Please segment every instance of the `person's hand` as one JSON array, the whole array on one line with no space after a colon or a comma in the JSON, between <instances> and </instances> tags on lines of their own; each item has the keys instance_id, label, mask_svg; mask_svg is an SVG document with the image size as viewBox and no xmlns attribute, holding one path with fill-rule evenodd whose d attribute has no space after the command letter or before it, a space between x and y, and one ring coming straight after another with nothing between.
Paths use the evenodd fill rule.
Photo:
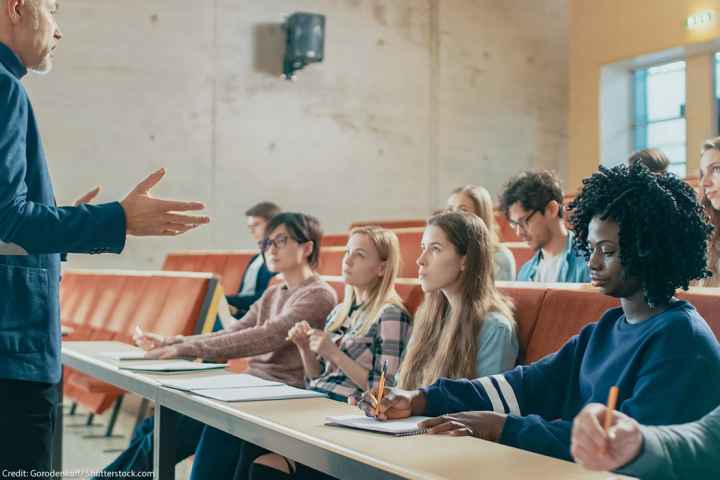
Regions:
<instances>
[{"instance_id":1,"label":"person's hand","mask_svg":"<svg viewBox=\"0 0 720 480\"><path fill-rule=\"evenodd\" d=\"M238 315L239 309L236 307L232 305L228 305L229 311L229 313L234 317Z\"/></svg>"},{"instance_id":2,"label":"person's hand","mask_svg":"<svg viewBox=\"0 0 720 480\"><path fill-rule=\"evenodd\" d=\"M572 435L571 452L576 461L585 467L592 470L609 471L615 470L634 460L639 454L643 444L643 436L637 421L618 411L609 412L605 405L594 403L586 406L576 417L573 424ZM605 417L608 413L612 413L612 420L611 427L606 434L603 425L605 421Z\"/></svg>"},{"instance_id":3,"label":"person's hand","mask_svg":"<svg viewBox=\"0 0 720 480\"><path fill-rule=\"evenodd\" d=\"M418 427L423 429L427 429L429 434L439 434L455 436L472 436L494 442L498 441L501 435L507 415L498 413L485 411L470 411L446 415L426 420L420 423Z\"/></svg>"},{"instance_id":4,"label":"person's hand","mask_svg":"<svg viewBox=\"0 0 720 480\"><path fill-rule=\"evenodd\" d=\"M356 405L368 416L373 417L379 420L401 419L424 413L425 407L425 398L423 393L418 390L409 391L396 388L385 389L383 397L379 403L376 415L377 397L378 393L377 387L369 391L365 392Z\"/></svg>"},{"instance_id":5,"label":"person's hand","mask_svg":"<svg viewBox=\"0 0 720 480\"><path fill-rule=\"evenodd\" d=\"M126 215L126 230L128 235L141 236L173 236L182 234L200 225L209 223L209 217L203 216L193 216L174 212L203 210L205 207L202 203L165 200L153 198L150 194L150 190L165 176L165 169L160 169L150 175L133 189L121 203Z\"/></svg>"},{"instance_id":6,"label":"person's hand","mask_svg":"<svg viewBox=\"0 0 720 480\"><path fill-rule=\"evenodd\" d=\"M74 202L74 206L78 206L89 203L96 198L101 190L101 186L97 186L92 190L85 194Z\"/></svg>"},{"instance_id":7,"label":"person's hand","mask_svg":"<svg viewBox=\"0 0 720 480\"><path fill-rule=\"evenodd\" d=\"M323 330L315 329L311 329L308 334L309 336L309 347L311 351L321 356L327 360L331 359L333 355L339 352L337 345L333 342L332 337L329 333Z\"/></svg>"},{"instance_id":8,"label":"person's hand","mask_svg":"<svg viewBox=\"0 0 720 480\"><path fill-rule=\"evenodd\" d=\"M174 345L183 341L184 337L181 335L166 337L153 333L136 330L133 336L134 343L141 348L147 351L166 346Z\"/></svg>"},{"instance_id":9,"label":"person's hand","mask_svg":"<svg viewBox=\"0 0 720 480\"><path fill-rule=\"evenodd\" d=\"M180 358L181 356L176 346L164 346L166 347L161 347L147 351L146 350L145 357L147 359L161 359L159 360Z\"/></svg>"},{"instance_id":10,"label":"person's hand","mask_svg":"<svg viewBox=\"0 0 720 480\"><path fill-rule=\"evenodd\" d=\"M310 351L309 341L309 337L308 333L312 330L309 324L305 321L302 321L295 324L288 332L287 339L295 344L300 350Z\"/></svg>"}]
</instances>

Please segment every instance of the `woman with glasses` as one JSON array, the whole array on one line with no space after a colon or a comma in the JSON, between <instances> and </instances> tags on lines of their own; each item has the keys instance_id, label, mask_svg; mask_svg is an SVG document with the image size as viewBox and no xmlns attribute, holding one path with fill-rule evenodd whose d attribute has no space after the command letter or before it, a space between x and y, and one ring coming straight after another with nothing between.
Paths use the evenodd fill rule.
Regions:
<instances>
[{"instance_id":1,"label":"woman with glasses","mask_svg":"<svg viewBox=\"0 0 720 480\"><path fill-rule=\"evenodd\" d=\"M461 211L476 215L484 221L488 229L490 237L489 246L493 260L494 269L494 280L505 281L511 281L515 279L516 271L516 265L514 257L509 248L501 243L499 237L499 228L496 221L491 195L484 187L472 185L466 185L453 191L447 202L447 209L451 211Z\"/></svg>"},{"instance_id":2,"label":"woman with glasses","mask_svg":"<svg viewBox=\"0 0 720 480\"><path fill-rule=\"evenodd\" d=\"M345 402L351 397L359 397L366 389L377 387L383 370L391 386L410 337L411 319L395 289L395 281L399 270L400 258L399 242L394 232L376 227L360 227L351 231L342 264L342 274L346 285L344 300L328 316L324 329L314 328L305 322L298 323L290 330L288 337L295 345L303 361L307 388L325 393L331 399ZM207 470L206 464L212 464L214 471L230 472L235 468L235 478L270 479L309 478L329 478L328 476L247 441L216 431L207 431L213 438L212 445L225 444L224 448L199 450L194 460L192 478L205 478L199 475Z\"/></svg>"},{"instance_id":3,"label":"woman with glasses","mask_svg":"<svg viewBox=\"0 0 720 480\"><path fill-rule=\"evenodd\" d=\"M551 171L527 171L519 174L509 180L500 196L500 208L523 241L527 243L537 253L519 269L517 280L522 281L572 283L585 283L590 281L589 271L585 260L574 246L573 233L567 229L563 217L563 194L559 180Z\"/></svg>"},{"instance_id":4,"label":"woman with glasses","mask_svg":"<svg viewBox=\"0 0 720 480\"><path fill-rule=\"evenodd\" d=\"M335 291L313 272L318 263L322 230L318 219L308 215L288 212L275 215L267 225L265 239L262 244L262 251L269 270L281 274L284 282L268 288L258 302L254 303L247 314L224 330L207 334L184 337L180 336L165 338L149 333L135 338L136 342L147 350L147 358L166 359L180 357L190 357L217 360L250 356L248 373L266 379L300 387L304 386L304 373L302 361L296 347L287 339L288 333L295 324L304 320L313 328L322 329L326 319L337 303ZM152 472L153 424L148 424L134 436L129 448L105 471L124 471L143 477L144 472ZM182 417L178 424L176 452L177 462L205 448L220 448L210 442L214 436L207 432L222 433L187 417ZM213 471L213 465L207 465L205 470L192 473L197 478L219 478L231 476L233 472Z\"/></svg>"}]
</instances>

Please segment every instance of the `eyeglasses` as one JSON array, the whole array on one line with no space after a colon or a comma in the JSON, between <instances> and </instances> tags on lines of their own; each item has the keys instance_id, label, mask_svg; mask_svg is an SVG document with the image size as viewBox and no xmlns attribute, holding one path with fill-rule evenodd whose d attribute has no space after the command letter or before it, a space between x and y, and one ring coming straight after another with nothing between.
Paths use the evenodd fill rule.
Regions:
<instances>
[{"instance_id":1,"label":"eyeglasses","mask_svg":"<svg viewBox=\"0 0 720 480\"><path fill-rule=\"evenodd\" d=\"M287 235L281 234L272 239L268 238L263 240L259 243L261 251L264 252L270 249L270 247L274 245L276 249L280 250L284 248L287 244L288 240L292 238Z\"/></svg>"},{"instance_id":2,"label":"eyeglasses","mask_svg":"<svg viewBox=\"0 0 720 480\"><path fill-rule=\"evenodd\" d=\"M526 232L529 222L534 215L540 211L535 209L534 211L522 218L516 221L510 220L509 219L509 223L512 228L517 230L518 228Z\"/></svg>"}]
</instances>

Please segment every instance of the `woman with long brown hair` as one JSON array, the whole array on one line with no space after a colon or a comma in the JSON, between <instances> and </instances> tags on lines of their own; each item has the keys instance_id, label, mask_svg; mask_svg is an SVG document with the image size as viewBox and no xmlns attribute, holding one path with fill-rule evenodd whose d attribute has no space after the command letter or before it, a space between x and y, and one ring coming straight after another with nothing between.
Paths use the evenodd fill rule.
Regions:
<instances>
[{"instance_id":1,"label":"woman with long brown hair","mask_svg":"<svg viewBox=\"0 0 720 480\"><path fill-rule=\"evenodd\" d=\"M708 247L708 269L713 275L700 281L699 285L716 287L720 286L720 189L720 136L705 141L701 148L700 175L701 201L707 215L714 228Z\"/></svg>"},{"instance_id":2,"label":"woman with long brown hair","mask_svg":"<svg viewBox=\"0 0 720 480\"><path fill-rule=\"evenodd\" d=\"M416 316L406 355L400 367L398 382L400 388L409 389L430 384L441 377L470 378L500 373L514 367L518 353L518 343L511 301L496 289L493 280L493 265L490 246L490 233L484 222L477 216L461 212L446 212L431 217L422 239L422 252L418 260L420 282L426 297Z\"/></svg>"}]
</instances>

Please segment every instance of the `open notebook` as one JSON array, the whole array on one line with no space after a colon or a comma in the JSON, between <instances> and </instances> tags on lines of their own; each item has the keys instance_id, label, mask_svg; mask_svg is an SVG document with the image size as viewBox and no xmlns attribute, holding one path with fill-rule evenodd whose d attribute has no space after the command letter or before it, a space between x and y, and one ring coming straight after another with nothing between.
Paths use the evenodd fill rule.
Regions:
<instances>
[{"instance_id":1,"label":"open notebook","mask_svg":"<svg viewBox=\"0 0 720 480\"><path fill-rule=\"evenodd\" d=\"M379 421L374 418L361 415L346 415L342 416L330 416L325 418L328 425L345 427L349 428L365 430L397 436L408 436L424 434L428 430L419 428L417 424L431 417L419 416L413 416L405 419L395 420Z\"/></svg>"}]
</instances>

